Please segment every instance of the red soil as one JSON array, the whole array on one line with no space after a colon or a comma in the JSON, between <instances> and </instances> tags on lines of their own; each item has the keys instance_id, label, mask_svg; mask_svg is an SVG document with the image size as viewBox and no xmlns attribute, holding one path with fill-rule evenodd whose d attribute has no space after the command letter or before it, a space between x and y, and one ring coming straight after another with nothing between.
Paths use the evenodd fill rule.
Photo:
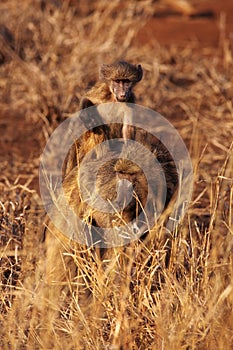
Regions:
<instances>
[{"instance_id":1,"label":"red soil","mask_svg":"<svg viewBox=\"0 0 233 350\"><path fill-rule=\"evenodd\" d=\"M183 15L175 10L169 12L165 9L157 12L153 18L149 19L145 26L140 31L136 39L140 44L158 42L159 44L164 45L178 44L183 45L193 40L198 42L202 46L217 46L220 38L220 27L225 26L225 35L233 37L233 0L227 0L222 1L218 0L211 0L201 1L199 0L194 7L194 11L188 15L183 13Z\"/></svg>"}]
</instances>

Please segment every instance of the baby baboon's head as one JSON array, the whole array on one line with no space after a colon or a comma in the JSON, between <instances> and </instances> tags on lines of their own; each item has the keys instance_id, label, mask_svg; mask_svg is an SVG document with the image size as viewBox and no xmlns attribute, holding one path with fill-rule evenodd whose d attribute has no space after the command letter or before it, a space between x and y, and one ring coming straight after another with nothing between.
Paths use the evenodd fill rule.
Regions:
<instances>
[{"instance_id":1,"label":"baby baboon's head","mask_svg":"<svg viewBox=\"0 0 233 350\"><path fill-rule=\"evenodd\" d=\"M133 87L141 80L143 75L143 71L141 65L137 66L124 61L120 61L110 65L102 64L100 71L100 78L106 82L107 82L112 93L115 97L117 101L122 102L129 102L131 98L132 92Z\"/></svg>"}]
</instances>

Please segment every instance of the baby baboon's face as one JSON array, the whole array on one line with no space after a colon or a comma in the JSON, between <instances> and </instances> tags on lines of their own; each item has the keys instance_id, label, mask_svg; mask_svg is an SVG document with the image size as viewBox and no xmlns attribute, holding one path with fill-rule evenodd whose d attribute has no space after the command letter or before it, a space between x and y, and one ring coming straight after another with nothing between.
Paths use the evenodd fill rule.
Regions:
<instances>
[{"instance_id":1,"label":"baby baboon's face","mask_svg":"<svg viewBox=\"0 0 233 350\"><path fill-rule=\"evenodd\" d=\"M128 102L131 96L132 92L133 84L134 86L133 82L128 79L124 79L120 80L121 79L115 79L117 80L112 80L111 83L110 88L115 97L118 102Z\"/></svg>"},{"instance_id":2,"label":"baby baboon's face","mask_svg":"<svg viewBox=\"0 0 233 350\"><path fill-rule=\"evenodd\" d=\"M132 87L136 84L141 80L143 75L143 71L141 65L135 66L125 61L120 61L110 65L102 64L100 71L100 78L105 81L108 85L117 102L133 102L135 101L130 100L132 93Z\"/></svg>"}]
</instances>

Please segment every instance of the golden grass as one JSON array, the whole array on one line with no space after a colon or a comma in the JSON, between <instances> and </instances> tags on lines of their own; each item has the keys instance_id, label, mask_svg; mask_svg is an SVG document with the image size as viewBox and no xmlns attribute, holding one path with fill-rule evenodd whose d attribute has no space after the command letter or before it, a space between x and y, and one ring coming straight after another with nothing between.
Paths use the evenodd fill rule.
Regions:
<instances>
[{"instance_id":1,"label":"golden grass","mask_svg":"<svg viewBox=\"0 0 233 350\"><path fill-rule=\"evenodd\" d=\"M1 192L0 204L1 258L0 343L2 349L209 349L232 349L233 345L233 214L232 210L233 194L233 168L232 145L233 115L232 99L233 95L233 63L230 40L221 33L218 48L199 49L196 42L182 47L172 46L167 48L161 47L155 41L153 46L138 44L135 38L144 21L156 12L156 2L148 1L133 2L103 1L82 3L53 1L45 2L26 0L18 4L12 0L5 0L0 5L2 24L12 32L13 38L1 29L0 46L1 131L8 122L7 135L3 131L0 156L0 188ZM35 191L40 152L51 132L65 118L78 109L78 102L89 84L94 83L98 77L98 64L107 63L122 57L143 65L145 76L136 89L139 103L158 111L176 127L185 141L193 162L195 178L193 200L180 228L171 238L171 253L169 262L166 261L166 240L162 227L155 228L146 241L133 243L128 247L111 250L103 262L95 251L81 247L68 247L66 253L58 258L65 263L61 268L65 272L67 258L78 269L75 276L67 274L59 299L50 299L45 292L47 287L43 273L46 262L42 233L43 211ZM22 134L27 136L25 143ZM9 153L11 142L13 146Z\"/></svg>"}]
</instances>

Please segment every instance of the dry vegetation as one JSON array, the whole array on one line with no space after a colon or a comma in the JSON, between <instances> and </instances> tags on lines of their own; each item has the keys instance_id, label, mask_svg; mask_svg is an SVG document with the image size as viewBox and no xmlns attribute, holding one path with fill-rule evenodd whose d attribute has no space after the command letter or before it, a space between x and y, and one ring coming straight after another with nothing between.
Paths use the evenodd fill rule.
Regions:
<instances>
[{"instance_id":1,"label":"dry vegetation","mask_svg":"<svg viewBox=\"0 0 233 350\"><path fill-rule=\"evenodd\" d=\"M172 45L166 48L162 47L155 41L153 45L139 44L135 38L144 21L156 11L157 2L149 1L132 2L112 1L41 1L25 0L19 3L12 0L1 1L0 49L1 95L0 129L1 133L0 148L0 230L1 234L0 301L0 344L2 349L184 349L233 349L233 169L232 145L233 115L233 68L232 43L220 32L219 48L199 48L197 43L190 43L183 48ZM156 110L173 123L185 141L192 158L195 176L193 200L178 232L173 233L169 265L165 268L165 247L162 228L155 228L148 240L111 253L110 259L102 262L92 250L71 249L67 251L79 269L74 280L67 273L68 296L63 291L58 302L42 296L44 282L40 267L45 263L43 241L41 233L43 214L37 191L39 157L47 139L55 127L78 108L78 103L86 88L97 80L98 65L103 62L107 63L120 58L124 58L143 65L145 73L144 80L137 86L138 103ZM51 315L48 310L58 310L57 316ZM87 287L93 292L88 294Z\"/></svg>"}]
</instances>

